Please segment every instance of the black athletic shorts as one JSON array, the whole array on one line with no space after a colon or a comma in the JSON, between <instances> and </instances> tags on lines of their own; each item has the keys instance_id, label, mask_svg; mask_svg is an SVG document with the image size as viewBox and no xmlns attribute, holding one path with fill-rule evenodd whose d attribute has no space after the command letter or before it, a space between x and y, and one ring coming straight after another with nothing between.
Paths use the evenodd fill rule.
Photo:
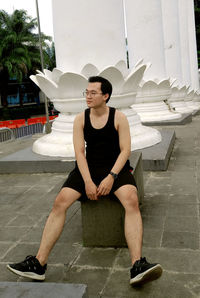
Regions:
<instances>
[{"instance_id":1,"label":"black athletic shorts","mask_svg":"<svg viewBox=\"0 0 200 298\"><path fill-rule=\"evenodd\" d=\"M75 169L71 171L68 177L64 183L62 187L68 187L73 189L77 191L82 194L82 196L80 200L84 200L86 198L85 187L84 181L78 168L76 167ZM119 174L116 180L114 181L113 186L110 193L113 193L122 186L125 185L129 184L134 186L137 188L135 180L133 176L133 175L129 169L123 169ZM110 170L100 169L94 169L96 170L92 172L90 169L91 176L94 183L98 186L103 179L109 174Z\"/></svg>"}]
</instances>

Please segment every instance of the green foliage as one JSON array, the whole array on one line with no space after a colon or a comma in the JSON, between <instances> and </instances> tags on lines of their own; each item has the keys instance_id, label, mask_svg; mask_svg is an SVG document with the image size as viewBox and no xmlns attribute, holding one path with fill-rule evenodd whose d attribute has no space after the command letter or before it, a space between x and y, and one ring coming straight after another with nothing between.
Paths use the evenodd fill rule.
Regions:
<instances>
[{"instance_id":1,"label":"green foliage","mask_svg":"<svg viewBox=\"0 0 200 298\"><path fill-rule=\"evenodd\" d=\"M48 68L50 70L54 70L52 69L56 67L55 49L55 47L54 42L52 43L50 44L52 45L47 45L45 49L44 56L44 60L45 68Z\"/></svg>"},{"instance_id":2,"label":"green foliage","mask_svg":"<svg viewBox=\"0 0 200 298\"><path fill-rule=\"evenodd\" d=\"M41 69L40 53L39 48L39 35L33 32L37 27L37 20L30 17L25 10L15 10L12 14L8 14L5 10L0 10L0 91L2 97L6 96L5 88L7 84L9 78L15 78L19 82L21 82L23 78L31 74L35 73L36 69ZM45 68L52 67L52 59L55 58L55 54L50 56L47 52L51 47L46 41L51 41L51 37L45 35L41 32L41 38L45 59ZM5 101L4 97L2 101Z\"/></svg>"},{"instance_id":3,"label":"green foliage","mask_svg":"<svg viewBox=\"0 0 200 298\"><path fill-rule=\"evenodd\" d=\"M38 41L39 39L38 34L33 33L33 30L37 28L37 23L36 19L32 19L25 10L16 10L10 15L1 9L0 14L0 71L4 68L8 73L10 77L15 77L19 81L21 81L24 75L25 75L32 70L35 71L36 68L40 68L40 55L38 47ZM46 40L51 40L51 38L42 34L42 41L44 48L46 45Z\"/></svg>"}]
</instances>

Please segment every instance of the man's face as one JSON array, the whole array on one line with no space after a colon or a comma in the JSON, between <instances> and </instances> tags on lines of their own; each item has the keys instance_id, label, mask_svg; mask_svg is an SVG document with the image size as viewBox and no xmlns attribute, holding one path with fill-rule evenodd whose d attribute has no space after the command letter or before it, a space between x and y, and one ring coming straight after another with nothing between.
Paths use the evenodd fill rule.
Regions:
<instances>
[{"instance_id":1,"label":"man's face","mask_svg":"<svg viewBox=\"0 0 200 298\"><path fill-rule=\"evenodd\" d=\"M101 90L101 84L100 82L97 82L93 83L88 83L88 86L86 90L86 100L88 107L92 107L94 108L99 107L103 105L105 105L106 101L108 97L108 94L103 94Z\"/></svg>"}]
</instances>

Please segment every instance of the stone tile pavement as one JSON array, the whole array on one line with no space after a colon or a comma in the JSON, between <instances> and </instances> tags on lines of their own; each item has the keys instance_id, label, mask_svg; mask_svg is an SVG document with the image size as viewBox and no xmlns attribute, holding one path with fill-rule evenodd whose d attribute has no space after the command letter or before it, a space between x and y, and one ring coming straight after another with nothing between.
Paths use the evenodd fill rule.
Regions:
<instances>
[{"instance_id":1,"label":"stone tile pavement","mask_svg":"<svg viewBox=\"0 0 200 298\"><path fill-rule=\"evenodd\" d=\"M144 172L145 198L141 210L144 227L143 254L149 261L162 263L164 270L161 278L140 288L133 288L129 286L129 276L130 262L127 248L83 248L82 239L80 203L75 203L68 212L64 230L49 259L45 282L78 283L88 284L89 298L127 298L131 297L166 298L200 297L200 222L199 218L200 180L200 116L194 116L192 123L181 126L174 126L176 133L176 141L169 165L168 170L164 172ZM62 174L8 174L0 175L0 281L9 281L28 282L26 278L20 278L6 270L6 263L21 261L26 255L35 254L39 245L42 230L56 195L66 176ZM24 139L13 142L0 143L0 156L4 156L10 153L30 145L31 139Z\"/></svg>"}]
</instances>

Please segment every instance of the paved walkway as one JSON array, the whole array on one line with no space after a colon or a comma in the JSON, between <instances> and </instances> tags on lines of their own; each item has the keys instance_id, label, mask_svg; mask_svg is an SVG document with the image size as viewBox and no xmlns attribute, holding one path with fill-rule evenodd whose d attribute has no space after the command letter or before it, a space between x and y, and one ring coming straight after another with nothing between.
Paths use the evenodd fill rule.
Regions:
<instances>
[{"instance_id":1,"label":"paved walkway","mask_svg":"<svg viewBox=\"0 0 200 298\"><path fill-rule=\"evenodd\" d=\"M90 298L118 298L141 297L149 298L200 297L200 255L199 222L200 174L200 116L196 116L190 124L174 127L177 137L168 170L164 172L144 172L145 192L145 198L141 209L144 226L144 237L143 254L148 260L161 263L164 269L163 276L158 280L136 289L129 287L129 272L130 264L128 251L126 248L120 249L84 248L82 244L80 202L75 203L71 208L66 221L65 228L50 257L46 277L46 282L78 283L84 283L88 285ZM6 263L21 261L27 255L36 253L39 243L43 227L55 197L65 178L63 174L50 174L20 174L0 175L0 281L14 281L27 282L27 279L18 277L6 270ZM13 142L0 143L0 157L31 144L30 138Z\"/></svg>"}]
</instances>

